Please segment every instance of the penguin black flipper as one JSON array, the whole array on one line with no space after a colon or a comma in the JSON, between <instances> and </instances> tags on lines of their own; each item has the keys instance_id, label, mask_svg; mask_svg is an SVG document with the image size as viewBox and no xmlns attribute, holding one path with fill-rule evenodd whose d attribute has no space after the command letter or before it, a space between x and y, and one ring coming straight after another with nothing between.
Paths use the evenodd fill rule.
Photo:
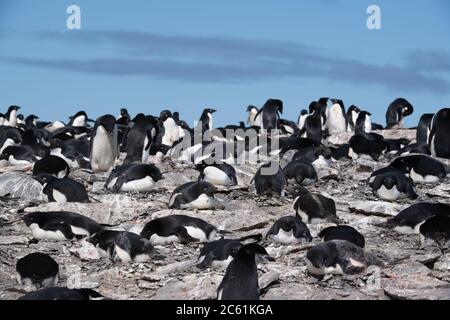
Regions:
<instances>
[{"instance_id":1,"label":"penguin black flipper","mask_svg":"<svg viewBox=\"0 0 450 320\"><path fill-rule=\"evenodd\" d=\"M201 240L190 236L188 232L184 226L181 226L177 228L176 232L179 238L180 238L180 242L185 243L195 242L199 242Z\"/></svg>"},{"instance_id":2,"label":"penguin black flipper","mask_svg":"<svg viewBox=\"0 0 450 320\"><path fill-rule=\"evenodd\" d=\"M47 231L50 231L55 232L59 231L63 234L65 238L69 240L75 238L79 238L72 231L72 229L70 225L64 222L59 221L61 222L49 222L43 225L42 228L43 229Z\"/></svg>"},{"instance_id":3,"label":"penguin black flipper","mask_svg":"<svg viewBox=\"0 0 450 320\"><path fill-rule=\"evenodd\" d=\"M418 198L418 196L415 190L414 183L412 179L408 177L405 176L404 179L397 179L397 181L398 187L397 185L398 190L407 194L409 198L413 200L417 198Z\"/></svg>"},{"instance_id":4,"label":"penguin black flipper","mask_svg":"<svg viewBox=\"0 0 450 320\"><path fill-rule=\"evenodd\" d=\"M128 180L126 176L124 175L122 175L118 177L115 183L112 188L113 192L118 193L122 187L124 183L126 183Z\"/></svg>"},{"instance_id":5,"label":"penguin black flipper","mask_svg":"<svg viewBox=\"0 0 450 320\"><path fill-rule=\"evenodd\" d=\"M198 268L203 270L207 268L212 264L214 257L213 252L208 252L208 254L204 256L204 257L203 261L195 265L198 267Z\"/></svg>"}]
</instances>

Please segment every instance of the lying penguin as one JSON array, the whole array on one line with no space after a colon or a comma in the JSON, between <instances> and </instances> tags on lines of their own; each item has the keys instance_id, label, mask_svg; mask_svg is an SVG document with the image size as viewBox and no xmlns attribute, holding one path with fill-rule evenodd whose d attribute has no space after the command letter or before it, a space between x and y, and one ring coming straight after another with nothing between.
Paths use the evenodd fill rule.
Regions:
<instances>
[{"instance_id":1,"label":"lying penguin","mask_svg":"<svg viewBox=\"0 0 450 320\"><path fill-rule=\"evenodd\" d=\"M294 201L294 209L298 215L304 223L321 223L327 221L336 223L340 222L336 214L336 206L334 200L326 197L318 193L313 193L309 192L306 188L299 187L298 197Z\"/></svg>"},{"instance_id":2,"label":"lying penguin","mask_svg":"<svg viewBox=\"0 0 450 320\"><path fill-rule=\"evenodd\" d=\"M350 226L344 225L334 226L328 227L322 230L317 236L322 239L323 242L334 240L345 240L350 242L364 249L365 244L365 240L363 236L354 228Z\"/></svg>"},{"instance_id":3,"label":"lying penguin","mask_svg":"<svg viewBox=\"0 0 450 320\"><path fill-rule=\"evenodd\" d=\"M59 267L57 262L52 258L49 255L38 252L34 252L19 259L16 264L16 273L18 284L26 286L32 286L36 289L43 287L56 286L59 278Z\"/></svg>"},{"instance_id":4,"label":"lying penguin","mask_svg":"<svg viewBox=\"0 0 450 320\"><path fill-rule=\"evenodd\" d=\"M101 300L108 299L99 293L91 289L70 289L66 287L50 287L31 292L30 292L19 298L19 300Z\"/></svg>"},{"instance_id":5,"label":"lying penguin","mask_svg":"<svg viewBox=\"0 0 450 320\"><path fill-rule=\"evenodd\" d=\"M174 242L181 242L185 243L194 242L207 242L220 239L217 228L214 226L201 219L183 215L173 215L154 219L147 223L141 232L141 235L150 241L153 245Z\"/></svg>"},{"instance_id":6,"label":"lying penguin","mask_svg":"<svg viewBox=\"0 0 450 320\"><path fill-rule=\"evenodd\" d=\"M76 238L81 238L92 235L102 230L104 228L93 220L77 213L61 211L57 211L53 212L32 212L23 217L24 222L30 229L34 238L38 240L44 239L47 240L68 240Z\"/></svg>"},{"instance_id":7,"label":"lying penguin","mask_svg":"<svg viewBox=\"0 0 450 320\"><path fill-rule=\"evenodd\" d=\"M273 261L274 259L270 257L264 247L258 244L252 243L241 247L233 260L228 266L225 274L218 288L217 300L259 300L260 290L259 290L257 266L258 260L266 260Z\"/></svg>"},{"instance_id":8,"label":"lying penguin","mask_svg":"<svg viewBox=\"0 0 450 320\"><path fill-rule=\"evenodd\" d=\"M286 179L278 163L271 161L261 166L255 175L251 182L254 181L255 185L256 193L259 195L266 195L270 196L274 195L277 196L281 196L284 189L286 183Z\"/></svg>"},{"instance_id":9,"label":"lying penguin","mask_svg":"<svg viewBox=\"0 0 450 320\"><path fill-rule=\"evenodd\" d=\"M42 174L34 177L32 177L43 185L43 189L42 191L48 202L60 202L58 203L75 202L86 203L90 202L89 198L84 185L77 181L69 177L65 177L61 179L59 179L51 175L46 174Z\"/></svg>"},{"instance_id":10,"label":"lying penguin","mask_svg":"<svg viewBox=\"0 0 450 320\"><path fill-rule=\"evenodd\" d=\"M239 249L243 246L241 242L237 240L229 239L219 239L206 243L202 249L201 249L199 257L197 261L197 267L201 269L205 269L209 267L216 268L221 268L226 269L230 263L234 258Z\"/></svg>"},{"instance_id":11,"label":"lying penguin","mask_svg":"<svg viewBox=\"0 0 450 320\"><path fill-rule=\"evenodd\" d=\"M312 146L305 148L301 149L294 154L293 160L300 160L311 163L316 169L324 168L328 168L331 162L332 152L330 148L323 146Z\"/></svg>"},{"instance_id":12,"label":"lying penguin","mask_svg":"<svg viewBox=\"0 0 450 320\"><path fill-rule=\"evenodd\" d=\"M28 146L8 146L1 152L0 158L8 161L10 165L28 165L33 163L39 160L35 156L32 149Z\"/></svg>"},{"instance_id":13,"label":"lying penguin","mask_svg":"<svg viewBox=\"0 0 450 320\"><path fill-rule=\"evenodd\" d=\"M450 217L450 205L442 203L417 203L399 212L396 216L392 218L387 221L386 226L400 233L405 234L419 234L419 228L427 219L437 215L448 216Z\"/></svg>"},{"instance_id":14,"label":"lying penguin","mask_svg":"<svg viewBox=\"0 0 450 320\"><path fill-rule=\"evenodd\" d=\"M288 181L294 179L298 185L307 184L313 183L318 181L317 173L314 167L311 163L300 160L294 160L289 163L283 168L283 172L285 176Z\"/></svg>"},{"instance_id":15,"label":"lying penguin","mask_svg":"<svg viewBox=\"0 0 450 320\"><path fill-rule=\"evenodd\" d=\"M382 261L372 254L366 252L360 247L352 243L345 240L332 240L317 245L308 250L306 256L306 263L308 271L312 274L321 276L322 275L333 274L337 275L350 274L355 274L363 272L367 267L372 265L383 266Z\"/></svg>"},{"instance_id":16,"label":"lying penguin","mask_svg":"<svg viewBox=\"0 0 450 320\"><path fill-rule=\"evenodd\" d=\"M112 170L105 184L106 188L115 192L130 192L128 191L147 192L153 190L157 181L164 179L159 169L152 164L140 164L130 163L122 166L118 166Z\"/></svg>"},{"instance_id":17,"label":"lying penguin","mask_svg":"<svg viewBox=\"0 0 450 320\"><path fill-rule=\"evenodd\" d=\"M305 242L312 242L312 237L310 231L306 225L299 216L286 216L278 219L266 234L266 239L271 238L274 242L288 245L297 244Z\"/></svg>"},{"instance_id":18,"label":"lying penguin","mask_svg":"<svg viewBox=\"0 0 450 320\"><path fill-rule=\"evenodd\" d=\"M395 159L389 166L396 168L400 170L404 173L409 175L415 182L437 182L447 177L446 167L443 163L429 156L421 154L415 154L413 155L402 156Z\"/></svg>"},{"instance_id":19,"label":"lying penguin","mask_svg":"<svg viewBox=\"0 0 450 320\"><path fill-rule=\"evenodd\" d=\"M65 177L69 175L70 169L68 164L63 158L53 155L47 155L41 159L36 162L33 167L33 176L46 175L51 175L55 177L60 179Z\"/></svg>"},{"instance_id":20,"label":"lying penguin","mask_svg":"<svg viewBox=\"0 0 450 320\"><path fill-rule=\"evenodd\" d=\"M196 182L189 182L182 185L178 187L173 191L169 201L168 209L197 209L201 210L210 209L214 208L215 204L214 194L217 189L212 184L205 181L200 181Z\"/></svg>"},{"instance_id":21,"label":"lying penguin","mask_svg":"<svg viewBox=\"0 0 450 320\"><path fill-rule=\"evenodd\" d=\"M418 197L413 180L405 176L401 171L397 170L392 170L390 169L383 172L379 171L376 176L372 176L369 180L369 186L371 187L374 194L375 195L384 200L393 201L400 199L406 198L415 199Z\"/></svg>"},{"instance_id":22,"label":"lying penguin","mask_svg":"<svg viewBox=\"0 0 450 320\"><path fill-rule=\"evenodd\" d=\"M140 235L131 232L111 230L102 230L86 240L94 245L97 249L100 255L113 261L119 261L123 263L130 263L132 262L141 263L149 261L152 257L156 256L155 251L150 241Z\"/></svg>"},{"instance_id":23,"label":"lying penguin","mask_svg":"<svg viewBox=\"0 0 450 320\"><path fill-rule=\"evenodd\" d=\"M422 247L433 246L437 246L442 249L450 247L450 216L444 215L438 215L428 218L419 228L420 236L420 242Z\"/></svg>"},{"instance_id":24,"label":"lying penguin","mask_svg":"<svg viewBox=\"0 0 450 320\"><path fill-rule=\"evenodd\" d=\"M236 171L235 171L234 167L228 164L224 163L215 163L210 165L202 164L197 165L196 169L200 171L200 174L198 180L201 181L205 181L214 185L227 186L232 186L237 185Z\"/></svg>"},{"instance_id":25,"label":"lying penguin","mask_svg":"<svg viewBox=\"0 0 450 320\"><path fill-rule=\"evenodd\" d=\"M378 159L387 149L387 145L382 136L378 134L372 133L362 133L356 134L350 138L349 142L349 146L350 144L348 156L355 160L359 158L368 158L375 161L378 161Z\"/></svg>"}]
</instances>

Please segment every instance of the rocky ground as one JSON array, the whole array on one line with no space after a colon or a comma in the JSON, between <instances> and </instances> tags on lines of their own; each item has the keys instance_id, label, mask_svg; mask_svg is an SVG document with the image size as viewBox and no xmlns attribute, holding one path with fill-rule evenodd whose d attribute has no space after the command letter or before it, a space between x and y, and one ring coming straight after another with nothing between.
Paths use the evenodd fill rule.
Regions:
<instances>
[{"instance_id":1,"label":"rocky ground","mask_svg":"<svg viewBox=\"0 0 450 320\"><path fill-rule=\"evenodd\" d=\"M199 217L224 230L231 231L233 237L266 232L278 217L294 214L290 195L279 198L256 197L247 187L258 167L253 165L237 165L239 186L229 190L222 189L215 197L223 204L223 209L211 211L183 211L166 209L172 189L181 184L196 179L199 174L190 166L165 162L158 164L165 177L154 192L143 194L110 194L101 189L107 176L79 169L72 172L71 176L85 184L92 199L92 203L45 203L40 198L41 186L32 179L30 167L8 167L0 170L0 299L16 299L26 292L15 280L15 264L18 259L31 252L40 251L51 255L60 265L60 286L92 288L113 299L215 299L217 288L224 274L222 270L209 269L202 271L194 267L202 244L156 246L165 259L143 264L118 264L99 257L95 249L85 241L50 242L46 241L33 242L29 231L21 219L24 214L34 211L66 210L81 213L99 222L138 232L146 222L154 218L177 213ZM345 223L353 226L366 237L366 249L378 256L387 264L382 270L372 266L364 274L348 276L333 276L319 279L309 274L305 264L305 252L312 244L289 246L265 243L267 250L277 260L259 266L263 299L450 299L450 253L434 248L421 249L417 236L402 235L379 226L388 218L411 204L424 201L435 202L450 202L450 181L439 184L417 184L419 198L413 201L405 200L392 203L381 201L374 197L366 182L372 171L388 164L390 159L384 158L378 162L346 160L334 163L331 169L319 172L320 181L307 188L334 198L338 209L338 215ZM414 131L383 131L386 137L413 137ZM309 225L313 237L328 224ZM333 137L332 142L347 142L348 135ZM312 243L320 241L316 237Z\"/></svg>"}]
</instances>

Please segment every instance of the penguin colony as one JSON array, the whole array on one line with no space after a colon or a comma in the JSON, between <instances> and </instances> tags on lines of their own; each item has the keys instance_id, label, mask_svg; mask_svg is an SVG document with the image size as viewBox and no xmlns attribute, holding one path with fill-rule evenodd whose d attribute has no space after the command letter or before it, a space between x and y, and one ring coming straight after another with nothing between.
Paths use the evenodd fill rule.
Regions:
<instances>
[{"instance_id":1,"label":"penguin colony","mask_svg":"<svg viewBox=\"0 0 450 320\"><path fill-rule=\"evenodd\" d=\"M18 114L20 107L12 105L0 118L0 169L3 173L17 170L30 177L41 190L39 203L56 202L61 208L70 203L91 204L101 202L91 194L92 185L78 178L77 172L99 176L104 195L121 194L143 197L159 192L168 193L164 203L167 214L147 214L145 221L135 214L141 225L116 225L102 224L90 218L88 213L65 210L18 210L14 222L22 225L29 248L37 248L36 243L81 243L98 254L99 266L135 265L162 266L174 250L184 247L197 249L188 270L198 274L210 269L217 269L222 278L217 284L214 298L226 300L258 300L268 287L260 288L261 267L267 272L274 265L287 261L274 248L293 248L292 252L305 252L297 263L305 265L303 277L322 279L365 273L372 266L387 268L392 261L385 253L370 251L371 244L363 235L367 230L357 230L350 219L340 217L338 204L331 195L321 190L321 184L334 181L339 185L340 178L336 174L322 175L343 161L367 169L366 163L373 164L361 186L372 193L374 201L407 204L396 216L388 218L377 226L383 230L416 237L420 248L437 248L443 252L450 248L450 202L425 201L417 186L438 185L448 179L448 166L443 162L450 157L450 108L421 116L414 141L400 137L385 137L383 129L402 130L404 118L413 113L414 108L406 99L400 98L389 104L386 114L386 127L371 122L371 113L355 105L346 109L342 99L320 98L301 111L296 122L281 118L284 103L278 99L269 99L261 108L249 105L247 122L214 129L213 115L217 110L205 107L196 127L192 128L175 112L163 109L157 117L140 113L132 117L124 107L118 117L108 114L91 120L85 111L76 112L68 121L41 122L36 115L25 116ZM43 245L41 252L36 251L16 257L14 278L22 299L67 299L84 300L109 299L107 295L87 287L70 287L60 279L66 267L58 264L60 257ZM250 195L249 199L277 200L289 204L290 209L284 216L264 221L258 225L229 230L226 224L212 225L207 218L231 206L238 193ZM240 155L263 152L264 156L250 164L256 169L251 179L240 179L242 173L236 160ZM171 172L180 168L196 170L199 174L190 181L171 181L177 187L164 191L164 184ZM255 138L266 137L265 144L252 144L252 140L245 137L246 132L256 132ZM348 141L334 145L332 138L337 135L347 135ZM225 137L226 130L234 130L233 138ZM276 139L280 143L274 148L270 142ZM8 192L4 192L4 201L10 201ZM210 139L194 139L200 134ZM7 229L7 223L0 222L0 227ZM188 140L188 147L180 148ZM239 210L234 215L239 220Z\"/></svg>"}]
</instances>

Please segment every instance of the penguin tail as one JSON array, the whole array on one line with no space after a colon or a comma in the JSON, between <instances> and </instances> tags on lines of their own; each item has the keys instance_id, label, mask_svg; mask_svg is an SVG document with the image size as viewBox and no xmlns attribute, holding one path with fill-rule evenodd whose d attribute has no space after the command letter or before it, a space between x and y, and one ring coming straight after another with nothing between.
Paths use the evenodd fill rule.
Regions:
<instances>
[{"instance_id":1,"label":"penguin tail","mask_svg":"<svg viewBox=\"0 0 450 320\"><path fill-rule=\"evenodd\" d=\"M231 234L233 233L231 231L221 230L223 229L218 229L217 231L220 235Z\"/></svg>"},{"instance_id":2,"label":"penguin tail","mask_svg":"<svg viewBox=\"0 0 450 320\"><path fill-rule=\"evenodd\" d=\"M257 234L250 235L242 237L236 240L238 240L238 241L255 240L256 242L260 242L263 238L263 235L261 233L257 233Z\"/></svg>"},{"instance_id":3,"label":"penguin tail","mask_svg":"<svg viewBox=\"0 0 450 320\"><path fill-rule=\"evenodd\" d=\"M383 267L386 265L384 261L374 254L370 253L366 255L367 265L369 266L374 265L379 267Z\"/></svg>"}]
</instances>

